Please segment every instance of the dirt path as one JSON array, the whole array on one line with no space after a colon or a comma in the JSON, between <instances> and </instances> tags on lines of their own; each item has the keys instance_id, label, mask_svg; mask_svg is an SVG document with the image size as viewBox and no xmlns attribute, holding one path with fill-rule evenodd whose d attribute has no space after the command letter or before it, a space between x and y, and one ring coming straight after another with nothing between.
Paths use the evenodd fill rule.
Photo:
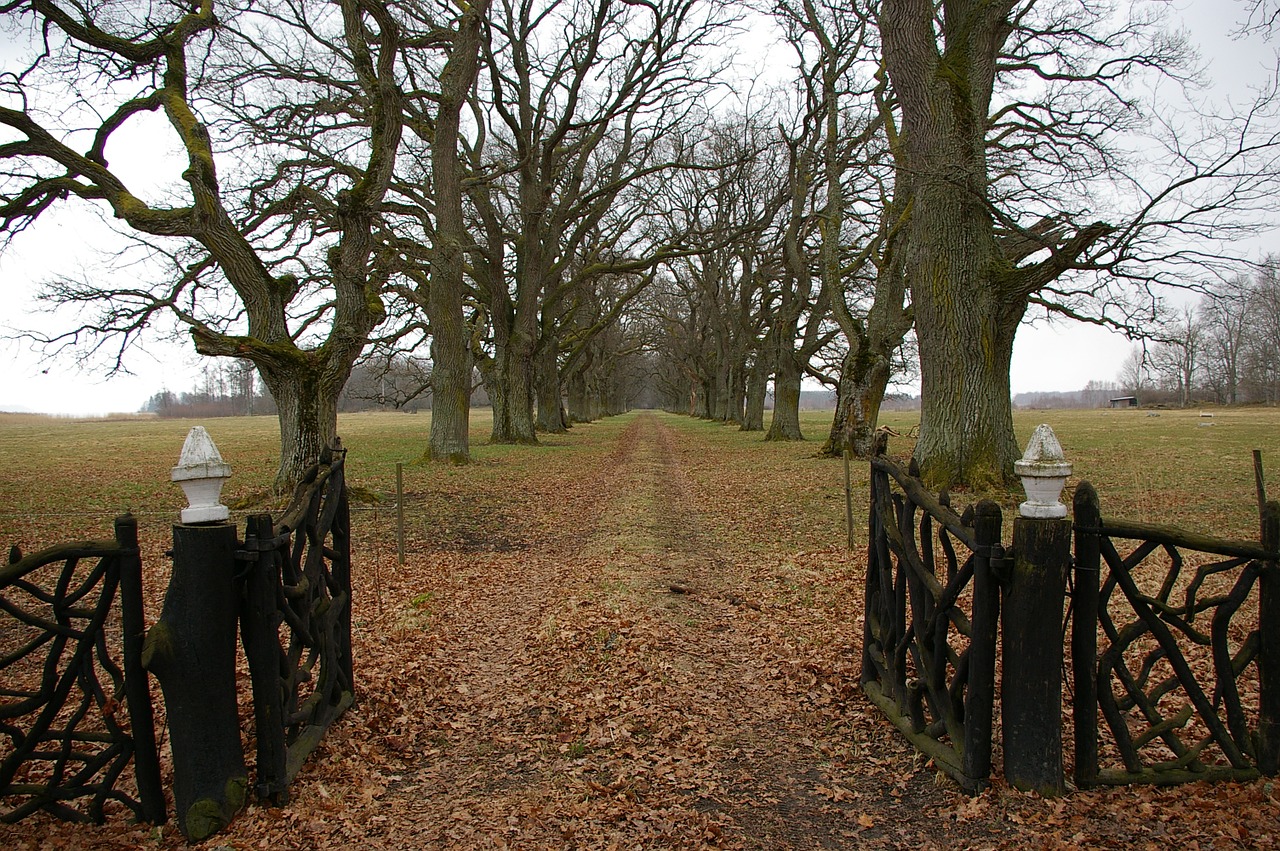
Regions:
<instances>
[{"instance_id":1,"label":"dirt path","mask_svg":"<svg viewBox=\"0 0 1280 851\"><path fill-rule=\"evenodd\" d=\"M411 834L414 845L526 847L704 847L793 848L845 847L855 840L886 840L888 835L863 806L848 766L858 754L840 704L854 688L853 649L837 624L824 635L803 634L810 625L781 616L805 591L791 578L761 578L724 553L719 527L735 519L699 507L719 504L685 473L685 457L705 457L709 447L691 444L651 415L635 417L601 464L574 481L561 481L547 506L552 515L543 526L560 532L520 551L464 560L451 569L425 640L431 649L405 667L408 688L386 715L397 714L387 741L423 758L416 767L397 768L379 802L396 815L385 826L387 843ZM409 741L397 738L396 723L415 730ZM876 758L908 760L896 746ZM428 724L413 725L413 712L427 712Z\"/></svg>"}]
</instances>

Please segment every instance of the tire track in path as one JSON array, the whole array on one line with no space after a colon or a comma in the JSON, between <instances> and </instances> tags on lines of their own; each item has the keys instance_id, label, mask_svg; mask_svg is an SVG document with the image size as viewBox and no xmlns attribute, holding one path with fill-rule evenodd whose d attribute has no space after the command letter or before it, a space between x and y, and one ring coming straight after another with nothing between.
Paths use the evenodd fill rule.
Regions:
<instances>
[{"instance_id":1,"label":"tire track in path","mask_svg":"<svg viewBox=\"0 0 1280 851\"><path fill-rule=\"evenodd\" d=\"M592 683L605 694L620 687L648 692L640 710L620 711L595 728L631 741L638 767L651 763L671 768L648 787L716 820L728 841L750 847L845 847L860 827L817 789L831 780L823 765L830 760L815 747L814 736L795 701L794 684L779 668L770 604L725 547L720 531L732 518L704 515L696 506L710 503L683 469L682 453L703 454L711 447L692 445L653 415L639 415L620 438L619 464L613 471L612 498L579 559L592 582L576 589L592 612L592 633L611 656ZM635 748L635 730L650 733L648 751Z\"/></svg>"}]
</instances>

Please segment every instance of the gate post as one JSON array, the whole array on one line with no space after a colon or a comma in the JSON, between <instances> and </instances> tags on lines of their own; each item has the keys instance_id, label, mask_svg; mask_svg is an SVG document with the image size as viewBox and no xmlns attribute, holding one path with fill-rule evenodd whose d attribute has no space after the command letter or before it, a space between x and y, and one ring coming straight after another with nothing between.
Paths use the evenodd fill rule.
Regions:
<instances>
[{"instance_id":1,"label":"gate post","mask_svg":"<svg viewBox=\"0 0 1280 851\"><path fill-rule=\"evenodd\" d=\"M974 531L978 549L974 558L973 593L969 676L964 705L965 733L963 757L963 773L974 782L974 790L985 788L989 783L991 772L992 738L996 658L996 640L999 617L1000 595L995 576L995 565L1005 557L1000 542L1002 526L1002 513L999 504L984 499L975 506Z\"/></svg>"},{"instance_id":2,"label":"gate post","mask_svg":"<svg viewBox=\"0 0 1280 851\"><path fill-rule=\"evenodd\" d=\"M1072 626L1073 712L1075 750L1074 779L1077 789L1086 789L1097 785L1098 769L1098 725L1097 636L1101 574L1100 543L1101 516L1098 496L1094 487L1088 481L1079 483L1074 496L1075 554L1074 592L1072 596L1073 621Z\"/></svg>"},{"instance_id":3,"label":"gate post","mask_svg":"<svg viewBox=\"0 0 1280 851\"><path fill-rule=\"evenodd\" d=\"M244 802L248 781L239 729L236 676L236 647L238 596L235 577L236 527L226 521L227 509L219 504L211 479L225 479L230 471L203 428L195 427L187 439L179 466L173 469L173 479L182 483L193 504L182 512L182 523L173 527L173 571L160 618L146 635L142 664L157 677L164 695L173 757L175 809L180 830L189 841L197 842L226 827Z\"/></svg>"},{"instance_id":4,"label":"gate post","mask_svg":"<svg viewBox=\"0 0 1280 851\"><path fill-rule=\"evenodd\" d=\"M1280 772L1280 564L1270 560L1264 566L1260 578L1260 597L1259 632L1261 639L1259 666L1260 679L1258 768L1264 775L1273 776ZM1262 507L1262 545L1273 554L1280 548L1280 503L1269 501Z\"/></svg>"},{"instance_id":5,"label":"gate post","mask_svg":"<svg viewBox=\"0 0 1280 851\"><path fill-rule=\"evenodd\" d=\"M1005 777L1013 787L1051 796L1065 791L1062 755L1061 683L1064 654L1063 611L1067 572L1070 564L1072 524L1057 497L1072 468L1063 458L1060 445L1048 425L1040 425L1033 436L1022 460L1015 463L1015 470L1022 479L1029 499L1020 505L1020 516L1014 522L1014 565L1002 595L1002 678L1001 695Z\"/></svg>"},{"instance_id":6,"label":"gate post","mask_svg":"<svg viewBox=\"0 0 1280 851\"><path fill-rule=\"evenodd\" d=\"M1063 605L1071 541L1071 522L1067 519L1017 518L1014 522L1013 545L1015 555L1012 573L1004 591L1002 606L1002 711L1005 777L1014 788L1049 795L1063 793L1061 678L1064 655Z\"/></svg>"},{"instance_id":7,"label":"gate post","mask_svg":"<svg viewBox=\"0 0 1280 851\"><path fill-rule=\"evenodd\" d=\"M126 701L134 747L134 765L143 819L153 825L166 822L166 807L161 779L155 731L152 698L146 673L142 664L144 635L142 568L139 550L137 521L131 514L116 518L114 527L116 540L121 549L120 570L120 602Z\"/></svg>"},{"instance_id":8,"label":"gate post","mask_svg":"<svg viewBox=\"0 0 1280 851\"><path fill-rule=\"evenodd\" d=\"M249 668L253 697L257 746L257 795L280 806L288 802L287 748L283 691L281 681L279 628L282 618L278 611L276 593L280 585L280 569L276 553L270 547L274 535L271 515L262 514L247 518L245 549L256 559L245 578L241 633Z\"/></svg>"}]
</instances>

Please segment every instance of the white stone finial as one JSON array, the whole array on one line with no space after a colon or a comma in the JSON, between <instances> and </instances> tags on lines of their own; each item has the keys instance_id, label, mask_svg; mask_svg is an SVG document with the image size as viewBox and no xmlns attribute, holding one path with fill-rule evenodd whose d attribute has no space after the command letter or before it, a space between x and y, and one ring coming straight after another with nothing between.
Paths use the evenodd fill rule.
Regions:
<instances>
[{"instance_id":1,"label":"white stone finial","mask_svg":"<svg viewBox=\"0 0 1280 851\"><path fill-rule=\"evenodd\" d=\"M1064 459L1062 448L1051 427L1047 424L1041 424L1034 431L1022 459L1014 463L1015 473L1021 478L1027 498L1019 507L1021 516L1031 518L1064 518L1068 509L1058 498L1072 470L1072 465Z\"/></svg>"},{"instance_id":2,"label":"white stone finial","mask_svg":"<svg viewBox=\"0 0 1280 851\"><path fill-rule=\"evenodd\" d=\"M229 509L220 503L220 495L224 482L231 474L231 467L223 459L208 432L201 426L195 426L190 431L184 443L178 465L171 469L171 480L181 485L190 505L181 511L181 521L186 524L218 522L228 519L230 515Z\"/></svg>"}]
</instances>

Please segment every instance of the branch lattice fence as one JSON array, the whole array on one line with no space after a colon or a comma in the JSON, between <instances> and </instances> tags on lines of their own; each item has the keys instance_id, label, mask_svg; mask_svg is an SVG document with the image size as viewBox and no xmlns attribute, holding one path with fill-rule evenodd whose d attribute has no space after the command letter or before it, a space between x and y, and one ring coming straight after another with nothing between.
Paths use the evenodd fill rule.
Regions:
<instances>
[{"instance_id":1,"label":"branch lattice fence","mask_svg":"<svg viewBox=\"0 0 1280 851\"><path fill-rule=\"evenodd\" d=\"M998 505L986 500L957 515L944 492L935 498L919 481L914 470L905 471L883 456L872 461L862 674L863 691L913 744L970 793L988 785L991 769L996 643L1000 599L992 567L1005 557L999 538L1003 519Z\"/></svg>"},{"instance_id":2,"label":"branch lattice fence","mask_svg":"<svg viewBox=\"0 0 1280 851\"><path fill-rule=\"evenodd\" d=\"M1078 787L1140 783L1165 784L1218 779L1246 780L1276 773L1280 763L1280 580L1276 545L1280 540L1280 503L1266 503L1262 511L1262 543L1234 542L1191 533L1180 529L1102 517L1096 491L1086 482L1077 488L1074 502L1076 571L1073 594L1072 663L1074 684L1075 778ZM1121 555L1116 540L1137 541L1128 555Z\"/></svg>"},{"instance_id":3,"label":"branch lattice fence","mask_svg":"<svg viewBox=\"0 0 1280 851\"><path fill-rule=\"evenodd\" d=\"M9 746L0 761L0 820L13 823L40 809L65 820L103 822L109 801L121 804L140 820L158 824L166 820L148 681L141 662L143 634L142 583L136 520L127 516L116 519L114 540L62 544L23 558L15 548L0 573L0 652L0 730Z\"/></svg>"},{"instance_id":4,"label":"branch lattice fence","mask_svg":"<svg viewBox=\"0 0 1280 851\"><path fill-rule=\"evenodd\" d=\"M329 451L307 472L292 501L276 522L267 514L248 518L244 545L237 556L245 581L240 625L251 674L257 733L257 790L260 797L282 802L287 799L288 787L330 725L354 702L354 679L351 644L351 579L350 512L344 479L345 453L340 447Z\"/></svg>"}]
</instances>

